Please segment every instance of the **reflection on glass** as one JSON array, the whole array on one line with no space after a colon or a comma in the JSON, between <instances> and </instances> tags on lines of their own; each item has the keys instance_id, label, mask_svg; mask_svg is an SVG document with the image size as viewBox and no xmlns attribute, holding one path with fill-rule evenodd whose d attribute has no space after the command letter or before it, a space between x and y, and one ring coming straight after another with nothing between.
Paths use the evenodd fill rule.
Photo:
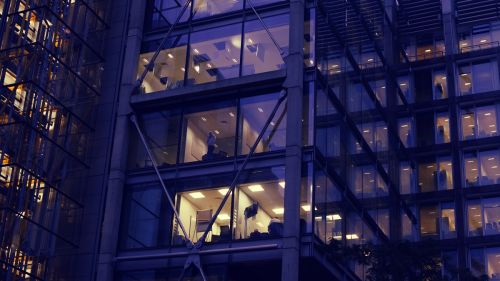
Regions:
<instances>
[{"instance_id":1,"label":"reflection on glass","mask_svg":"<svg viewBox=\"0 0 500 281\"><path fill-rule=\"evenodd\" d=\"M482 276L486 273L485 269L486 267L484 259L484 254L483 249L470 249L469 253L470 259L470 267L472 275L478 277Z\"/></svg>"},{"instance_id":2,"label":"reflection on glass","mask_svg":"<svg viewBox=\"0 0 500 281\"><path fill-rule=\"evenodd\" d=\"M413 139L412 126L411 119L409 118L403 118L405 119L401 119L398 121L399 125L399 136L401 141L405 146L406 147L410 147L414 145Z\"/></svg>"},{"instance_id":3,"label":"reflection on glass","mask_svg":"<svg viewBox=\"0 0 500 281\"><path fill-rule=\"evenodd\" d=\"M352 181L351 188L356 196L360 198L369 198L381 196L384 196L388 194L388 189L385 183L379 174L373 166L359 166L355 167L352 167L351 171L352 175Z\"/></svg>"},{"instance_id":4,"label":"reflection on glass","mask_svg":"<svg viewBox=\"0 0 500 281\"><path fill-rule=\"evenodd\" d=\"M180 128L180 113L173 111L163 111L161 112L148 113L140 116L139 120L147 143L159 167L164 167L176 164L177 160L178 138ZM129 168L137 168L152 167L152 163L148 156L143 144L134 128L131 128L131 138L128 155Z\"/></svg>"},{"instance_id":5,"label":"reflection on glass","mask_svg":"<svg viewBox=\"0 0 500 281\"><path fill-rule=\"evenodd\" d=\"M500 280L500 248L487 248L485 251L486 255L487 273L487 274L491 281L496 281Z\"/></svg>"},{"instance_id":6,"label":"reflection on glass","mask_svg":"<svg viewBox=\"0 0 500 281\"><path fill-rule=\"evenodd\" d=\"M247 154L254 143L265 124L268 118L275 106L279 97L279 93L274 94L264 95L241 99L240 103L241 113L240 127L242 131L241 133L240 154ZM286 144L286 109L284 103L283 103L278 110L275 116L271 122L262 139L256 149L255 153L284 149Z\"/></svg>"},{"instance_id":7,"label":"reflection on glass","mask_svg":"<svg viewBox=\"0 0 500 281\"><path fill-rule=\"evenodd\" d=\"M470 110L462 110L461 113L461 123L462 139L466 140L469 139L473 139L476 137L475 128L475 115L474 111Z\"/></svg>"},{"instance_id":8,"label":"reflection on glass","mask_svg":"<svg viewBox=\"0 0 500 281\"><path fill-rule=\"evenodd\" d=\"M363 85L358 83L354 84L350 84L348 88L348 102L347 100L349 111L351 112L364 111L375 108L373 101L370 98Z\"/></svg>"},{"instance_id":9,"label":"reflection on glass","mask_svg":"<svg viewBox=\"0 0 500 281\"><path fill-rule=\"evenodd\" d=\"M453 203L446 203L442 205L441 212L441 225L440 223L441 238L444 239L455 238L456 236L455 212L455 211Z\"/></svg>"},{"instance_id":10,"label":"reflection on glass","mask_svg":"<svg viewBox=\"0 0 500 281\"><path fill-rule=\"evenodd\" d=\"M188 84L199 84L237 77L239 76L240 55L241 41L241 24L234 24L213 29L194 32L191 35Z\"/></svg>"},{"instance_id":11,"label":"reflection on glass","mask_svg":"<svg viewBox=\"0 0 500 281\"><path fill-rule=\"evenodd\" d=\"M410 194L415 192L413 183L414 181L414 172L409 163L407 162L401 162L400 165L400 193L403 194Z\"/></svg>"},{"instance_id":12,"label":"reflection on glass","mask_svg":"<svg viewBox=\"0 0 500 281\"><path fill-rule=\"evenodd\" d=\"M438 72L434 72L433 78L433 82L434 88L433 87L434 93L434 99L443 99L448 98L447 84L446 81L446 73L443 71L436 71Z\"/></svg>"},{"instance_id":13,"label":"reflection on glass","mask_svg":"<svg viewBox=\"0 0 500 281\"><path fill-rule=\"evenodd\" d=\"M152 18L152 28L156 28L164 26L168 26L174 23L185 4L187 0L155 0L153 9ZM189 6L183 15L180 20L180 22L184 22L188 20L190 12L190 8Z\"/></svg>"},{"instance_id":14,"label":"reflection on glass","mask_svg":"<svg viewBox=\"0 0 500 281\"><path fill-rule=\"evenodd\" d=\"M495 235L500 234L500 198L492 198L488 199L482 200L482 204L484 215L484 235Z\"/></svg>"},{"instance_id":15,"label":"reflection on glass","mask_svg":"<svg viewBox=\"0 0 500 281\"><path fill-rule=\"evenodd\" d=\"M333 239L336 240L342 240L342 222L343 224L341 204L342 197L336 186L329 180L321 169L317 169L315 176L315 197L314 208L315 216L314 220L315 230L315 235L319 237L323 242L328 243Z\"/></svg>"},{"instance_id":16,"label":"reflection on glass","mask_svg":"<svg viewBox=\"0 0 500 281\"><path fill-rule=\"evenodd\" d=\"M481 204L479 200L475 200L477 201L469 201L467 205L468 205L467 214L468 226L468 230L469 236L482 236L483 234L483 230L482 213Z\"/></svg>"},{"instance_id":17,"label":"reflection on glass","mask_svg":"<svg viewBox=\"0 0 500 281\"><path fill-rule=\"evenodd\" d=\"M193 17L195 19L211 16L228 12L242 9L243 5L243 0L220 0L216 1L204 0L194 0Z\"/></svg>"},{"instance_id":18,"label":"reflection on glass","mask_svg":"<svg viewBox=\"0 0 500 281\"><path fill-rule=\"evenodd\" d=\"M414 99L412 91L410 87L409 77L408 76L404 76L402 77L398 77L397 82L401 91L406 99L407 102L409 103L413 103L414 101ZM401 105L403 104L402 100L398 96L398 104Z\"/></svg>"},{"instance_id":19,"label":"reflection on glass","mask_svg":"<svg viewBox=\"0 0 500 281\"><path fill-rule=\"evenodd\" d=\"M427 206L420 206L420 232L421 238L432 238L438 235L438 229L439 225L438 216L438 209L437 205L431 205Z\"/></svg>"},{"instance_id":20,"label":"reflection on glass","mask_svg":"<svg viewBox=\"0 0 500 281\"><path fill-rule=\"evenodd\" d=\"M481 107L476 109L477 122L478 138L484 137L497 136L497 127L496 129L497 117L496 110L495 106L487 106L485 107Z\"/></svg>"},{"instance_id":21,"label":"reflection on glass","mask_svg":"<svg viewBox=\"0 0 500 281\"><path fill-rule=\"evenodd\" d=\"M245 22L245 29L242 72L243 75L248 75L266 72L281 69L284 67L284 62L282 56L270 37L258 20ZM289 27L288 23L289 19L288 15L273 16L263 19L277 43L285 52L288 48L288 43Z\"/></svg>"},{"instance_id":22,"label":"reflection on glass","mask_svg":"<svg viewBox=\"0 0 500 281\"><path fill-rule=\"evenodd\" d=\"M166 244L166 235L160 235L160 232L165 231L168 226L165 222L165 217L163 197L162 190L157 186L135 186L128 190L124 198L124 202L122 226L123 231L121 239L121 244L124 249L158 247Z\"/></svg>"},{"instance_id":23,"label":"reflection on glass","mask_svg":"<svg viewBox=\"0 0 500 281\"><path fill-rule=\"evenodd\" d=\"M480 183L481 185L485 185L496 184L500 183L500 156L498 150L492 151L484 151L479 153L480 167L481 174Z\"/></svg>"},{"instance_id":24,"label":"reflection on glass","mask_svg":"<svg viewBox=\"0 0 500 281\"><path fill-rule=\"evenodd\" d=\"M439 190L445 190L452 189L452 164L450 158L441 158L435 163L421 163L419 166L419 182L420 192L427 192Z\"/></svg>"},{"instance_id":25,"label":"reflection on glass","mask_svg":"<svg viewBox=\"0 0 500 281\"><path fill-rule=\"evenodd\" d=\"M450 142L450 137L449 118L448 113L438 113L436 116L436 142L437 144Z\"/></svg>"},{"instance_id":26,"label":"reflection on glass","mask_svg":"<svg viewBox=\"0 0 500 281\"><path fill-rule=\"evenodd\" d=\"M211 110L201 111L201 110L193 113L185 114L183 119L183 123L181 157L181 162L185 163L194 161L224 159L234 155L234 151L236 127L236 107L224 107L221 105Z\"/></svg>"},{"instance_id":27,"label":"reflection on glass","mask_svg":"<svg viewBox=\"0 0 500 281\"><path fill-rule=\"evenodd\" d=\"M219 187L221 188L186 191L186 192L178 193L176 199L176 206L181 220L191 241L195 242L201 237L208 227L209 223L222 201L223 196L228 192L228 187ZM231 203L229 199L225 204L212 227L205 241L210 242L227 241L231 240L230 222L231 216ZM174 222L174 230L172 243L175 245L185 245L186 240L178 224Z\"/></svg>"},{"instance_id":28,"label":"reflection on glass","mask_svg":"<svg viewBox=\"0 0 500 281\"><path fill-rule=\"evenodd\" d=\"M472 65L473 79L473 89L474 93L478 93L490 91L494 89L493 84L493 68L491 62L484 63L476 63Z\"/></svg>"},{"instance_id":29,"label":"reflection on glass","mask_svg":"<svg viewBox=\"0 0 500 281\"><path fill-rule=\"evenodd\" d=\"M383 107L387 106L386 91L385 80L378 80L376 81L372 81L369 83L372 90L380 103Z\"/></svg>"},{"instance_id":30,"label":"reflection on glass","mask_svg":"<svg viewBox=\"0 0 500 281\"><path fill-rule=\"evenodd\" d=\"M169 49L162 50L156 60L152 69L148 73L142 85L142 89L143 93L148 93L177 88L182 86L184 81L185 65L187 46L187 36L183 35L172 38L165 46L176 46ZM138 66L138 76L142 75L145 68L151 61L154 54L154 52L140 54Z\"/></svg>"}]
</instances>

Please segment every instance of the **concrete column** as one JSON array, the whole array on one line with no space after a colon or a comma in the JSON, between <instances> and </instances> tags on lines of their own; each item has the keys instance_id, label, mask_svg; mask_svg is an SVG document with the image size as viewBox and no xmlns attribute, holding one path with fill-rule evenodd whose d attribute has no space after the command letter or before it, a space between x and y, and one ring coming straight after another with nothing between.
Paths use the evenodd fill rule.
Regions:
<instances>
[{"instance_id":1,"label":"concrete column","mask_svg":"<svg viewBox=\"0 0 500 281\"><path fill-rule=\"evenodd\" d=\"M124 41L127 47L123 60L123 65L121 81L119 88L118 109L115 124L115 131L113 137L113 143L104 214L101 236L101 240L96 280L103 281L109 281L113 280L113 259L116 253L119 231L120 219L125 179L129 134L131 127L128 115L131 111L129 100L133 89L136 76L138 56L140 52L146 1L138 0L129 0L129 5L125 8L128 12L125 13L125 21L129 22L128 29L123 36L127 36Z\"/></svg>"},{"instance_id":2,"label":"concrete column","mask_svg":"<svg viewBox=\"0 0 500 281\"><path fill-rule=\"evenodd\" d=\"M285 175L286 185L285 193L284 234L284 239L282 263L282 281L299 281L300 239L300 203L301 181L302 143L302 108L304 71L303 60L304 32L304 23L305 5L304 0L290 0L290 26L289 38L290 42L289 53L286 59L287 75L285 86L288 92L287 105L286 158L286 171Z\"/></svg>"}]
</instances>

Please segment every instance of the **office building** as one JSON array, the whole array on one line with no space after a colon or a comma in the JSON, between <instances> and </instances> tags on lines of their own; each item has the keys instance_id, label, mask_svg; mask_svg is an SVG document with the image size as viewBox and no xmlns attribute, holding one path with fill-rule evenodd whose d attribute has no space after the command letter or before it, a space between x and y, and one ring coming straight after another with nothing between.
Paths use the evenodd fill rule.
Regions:
<instances>
[{"instance_id":1,"label":"office building","mask_svg":"<svg viewBox=\"0 0 500 281\"><path fill-rule=\"evenodd\" d=\"M365 280L367 267L352 261L333 259L325 246L333 240L344 245L380 244L402 240L430 244L439 250L443 275L461 281L468 272L500 281L500 136L497 130L500 112L500 2L493 0L289 0L153 0L95 1L85 0L38 1L1 0L1 61L0 154L2 166L0 181L0 257L3 280L177 280L183 273L186 280L204 280L197 266L201 267L207 280Z\"/></svg>"}]
</instances>

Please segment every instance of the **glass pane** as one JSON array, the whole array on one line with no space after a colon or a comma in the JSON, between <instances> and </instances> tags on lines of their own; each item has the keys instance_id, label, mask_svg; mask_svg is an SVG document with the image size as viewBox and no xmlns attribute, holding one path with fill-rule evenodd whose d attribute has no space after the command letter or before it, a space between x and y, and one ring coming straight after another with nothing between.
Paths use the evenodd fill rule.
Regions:
<instances>
[{"instance_id":1,"label":"glass pane","mask_svg":"<svg viewBox=\"0 0 500 281\"><path fill-rule=\"evenodd\" d=\"M210 221L221 203L224 196L228 191L228 187L221 187L213 189L205 189L188 191L177 194L176 206L179 213L180 219L185 227L189 237L192 242L196 242L203 234L206 230ZM231 200L229 199L224 206L219 214L208 235L206 241L209 242L230 241L231 237L230 225L231 213ZM185 239L179 225L174 221L173 245L181 245L185 244Z\"/></svg>"},{"instance_id":2,"label":"glass pane","mask_svg":"<svg viewBox=\"0 0 500 281\"><path fill-rule=\"evenodd\" d=\"M243 64L242 75L248 75L266 72L284 68L284 62L279 50L275 45L270 37L262 25L258 20L245 22L245 31L243 57ZM288 38L289 34L289 27L288 23L289 19L288 15L281 15L263 19L277 43L283 50L287 50L289 42Z\"/></svg>"},{"instance_id":3,"label":"glass pane","mask_svg":"<svg viewBox=\"0 0 500 281\"><path fill-rule=\"evenodd\" d=\"M399 135L401 142L406 146L404 147L409 147L413 146L413 137L411 124L411 120L409 118L406 118L399 120Z\"/></svg>"},{"instance_id":4,"label":"glass pane","mask_svg":"<svg viewBox=\"0 0 500 281\"><path fill-rule=\"evenodd\" d=\"M480 152L479 155L480 164L481 172L480 185L487 185L496 184L500 183L500 168L499 170L500 163L500 159L498 151L488 151Z\"/></svg>"},{"instance_id":5,"label":"glass pane","mask_svg":"<svg viewBox=\"0 0 500 281\"><path fill-rule=\"evenodd\" d=\"M155 0L154 3L152 19L152 28L158 28L164 26L169 26L174 23L185 4L187 0ZM188 7L181 18L180 22L184 22L188 20L190 12L190 7Z\"/></svg>"},{"instance_id":6,"label":"glass pane","mask_svg":"<svg viewBox=\"0 0 500 281\"><path fill-rule=\"evenodd\" d=\"M176 46L161 51L154 63L153 69L148 73L141 87L143 93L148 93L177 88L182 86L184 81L185 65L187 46L187 35L181 35L171 39L166 44L166 46ZM154 52L140 54L138 66L138 77L142 74L146 66L151 62Z\"/></svg>"},{"instance_id":7,"label":"glass pane","mask_svg":"<svg viewBox=\"0 0 500 281\"><path fill-rule=\"evenodd\" d=\"M421 238L428 238L437 236L439 227L438 224L439 223L438 218L438 208L436 204L431 206L422 206L420 209L420 230Z\"/></svg>"},{"instance_id":8,"label":"glass pane","mask_svg":"<svg viewBox=\"0 0 500 281\"><path fill-rule=\"evenodd\" d=\"M242 9L243 5L243 0L219 0L215 1L205 0L194 0L193 18L196 19L211 16L228 12Z\"/></svg>"},{"instance_id":9,"label":"glass pane","mask_svg":"<svg viewBox=\"0 0 500 281\"><path fill-rule=\"evenodd\" d=\"M240 55L241 43L241 24L232 24L234 25L225 26L214 29L200 31L191 33L191 41L189 67L189 75L188 84L199 84L237 77L239 76Z\"/></svg>"},{"instance_id":10,"label":"glass pane","mask_svg":"<svg viewBox=\"0 0 500 281\"><path fill-rule=\"evenodd\" d=\"M386 91L385 80L378 80L376 81L372 81L370 82L370 86L372 90L375 94L378 100L383 107L387 106Z\"/></svg>"},{"instance_id":11,"label":"glass pane","mask_svg":"<svg viewBox=\"0 0 500 281\"><path fill-rule=\"evenodd\" d=\"M487 273L490 281L496 281L500 280L500 248L487 248L486 251Z\"/></svg>"},{"instance_id":12,"label":"glass pane","mask_svg":"<svg viewBox=\"0 0 500 281\"><path fill-rule=\"evenodd\" d=\"M173 111L165 111L145 114L139 118L141 127L148 146L152 153L159 167L165 167L171 165L176 164L177 160L178 140L180 125L180 114ZM129 169L137 168L152 167L152 163L134 126L131 127L131 138L129 148Z\"/></svg>"},{"instance_id":13,"label":"glass pane","mask_svg":"<svg viewBox=\"0 0 500 281\"><path fill-rule=\"evenodd\" d=\"M497 135L497 130L496 125L497 119L496 110L494 106L490 106L486 107L481 107L476 109L478 137L489 137Z\"/></svg>"},{"instance_id":14,"label":"glass pane","mask_svg":"<svg viewBox=\"0 0 500 281\"><path fill-rule=\"evenodd\" d=\"M406 213L402 212L401 219L401 224L402 238L406 240L413 241L415 240L414 229L413 225Z\"/></svg>"},{"instance_id":15,"label":"glass pane","mask_svg":"<svg viewBox=\"0 0 500 281\"><path fill-rule=\"evenodd\" d=\"M236 107L223 107L222 105L210 110L185 114L183 122L182 153L181 157L183 162L203 161L212 160L222 160L234 155L236 126Z\"/></svg>"},{"instance_id":16,"label":"glass pane","mask_svg":"<svg viewBox=\"0 0 500 281\"><path fill-rule=\"evenodd\" d=\"M494 89L493 84L493 72L492 65L489 61L488 63L473 64L472 68L473 74L473 85L474 93L478 93L482 92L491 91Z\"/></svg>"},{"instance_id":17,"label":"glass pane","mask_svg":"<svg viewBox=\"0 0 500 281\"><path fill-rule=\"evenodd\" d=\"M485 265L483 249L471 249L469 254L470 256L470 266L471 272L474 276L479 277L485 274L486 273L485 271L486 265Z\"/></svg>"},{"instance_id":18,"label":"glass pane","mask_svg":"<svg viewBox=\"0 0 500 281\"><path fill-rule=\"evenodd\" d=\"M405 77L399 77L397 80L399 87L400 88L408 103L412 103L414 101L413 96L412 90L411 90L408 76L403 76ZM400 98L398 98L399 102L398 104L403 104L403 103Z\"/></svg>"},{"instance_id":19,"label":"glass pane","mask_svg":"<svg viewBox=\"0 0 500 281\"><path fill-rule=\"evenodd\" d=\"M285 184L283 179L277 179L277 180L257 182L249 184L245 184L240 186L235 197L235 209L238 215L236 223L235 236L236 239L259 239L273 237L281 237L283 233L284 195L285 189ZM307 206L302 206L302 208L307 208ZM310 204L308 208L310 211Z\"/></svg>"},{"instance_id":20,"label":"glass pane","mask_svg":"<svg viewBox=\"0 0 500 281\"><path fill-rule=\"evenodd\" d=\"M423 164L419 164L419 169L418 173L419 177L419 184L420 192L427 192L434 191L436 190L437 180L437 165L433 163L425 163Z\"/></svg>"},{"instance_id":21,"label":"glass pane","mask_svg":"<svg viewBox=\"0 0 500 281\"><path fill-rule=\"evenodd\" d=\"M456 236L455 214L453 203L447 203L449 204L444 204L441 211L441 238L444 239L455 238Z\"/></svg>"},{"instance_id":22,"label":"glass pane","mask_svg":"<svg viewBox=\"0 0 500 281\"><path fill-rule=\"evenodd\" d=\"M489 199L483 200L484 224L484 235L495 235L500 234L500 198L493 198Z\"/></svg>"},{"instance_id":23,"label":"glass pane","mask_svg":"<svg viewBox=\"0 0 500 281\"><path fill-rule=\"evenodd\" d=\"M251 148L254 144L260 132L261 131L275 106L279 97L279 93L274 94L264 95L240 99L241 114L240 127L242 131L241 133L240 154L248 154ZM285 102L279 108L264 135L255 152L258 153L277 150L284 149L286 144L286 117Z\"/></svg>"},{"instance_id":24,"label":"glass pane","mask_svg":"<svg viewBox=\"0 0 500 281\"><path fill-rule=\"evenodd\" d=\"M475 130L475 114L473 111L467 110L462 110L461 115L461 123L462 139L466 140L470 139L474 139L476 137Z\"/></svg>"},{"instance_id":25,"label":"glass pane","mask_svg":"<svg viewBox=\"0 0 500 281\"><path fill-rule=\"evenodd\" d=\"M446 80L446 75L444 71L438 71L434 73L434 79L433 77L434 83L433 81L434 87L434 98L437 99L443 99L448 97L448 94Z\"/></svg>"},{"instance_id":26,"label":"glass pane","mask_svg":"<svg viewBox=\"0 0 500 281\"><path fill-rule=\"evenodd\" d=\"M464 155L464 165L465 179L465 183L466 187L475 186L479 184L479 178L478 165L477 156L474 154L468 154Z\"/></svg>"},{"instance_id":27,"label":"glass pane","mask_svg":"<svg viewBox=\"0 0 500 281\"><path fill-rule=\"evenodd\" d=\"M165 241L166 235L160 235L160 230L165 230L168 225L165 222L165 215L162 211L164 207L162 189L158 186L153 186L141 187L135 186L126 193L124 200L124 206L123 226L122 228L124 232L121 235L122 247L127 249L136 248L147 248L165 245Z\"/></svg>"},{"instance_id":28,"label":"glass pane","mask_svg":"<svg viewBox=\"0 0 500 281\"><path fill-rule=\"evenodd\" d=\"M451 159L449 158L440 158L439 161L439 169L437 173L437 180L439 188L439 190L448 190L453 188L452 175L452 166Z\"/></svg>"},{"instance_id":29,"label":"glass pane","mask_svg":"<svg viewBox=\"0 0 500 281\"><path fill-rule=\"evenodd\" d=\"M413 178L414 180L413 170L411 167L408 162L401 162L400 165L400 192L403 194L409 194L414 192L413 187Z\"/></svg>"},{"instance_id":30,"label":"glass pane","mask_svg":"<svg viewBox=\"0 0 500 281\"><path fill-rule=\"evenodd\" d=\"M468 204L467 214L468 218L468 226L469 236L482 236L483 234L482 214L480 202L478 201L469 201Z\"/></svg>"},{"instance_id":31,"label":"glass pane","mask_svg":"<svg viewBox=\"0 0 500 281\"><path fill-rule=\"evenodd\" d=\"M459 67L459 87L461 95L465 95L473 93L472 92L472 79L471 70L470 66L466 65L463 65Z\"/></svg>"},{"instance_id":32,"label":"glass pane","mask_svg":"<svg viewBox=\"0 0 500 281\"><path fill-rule=\"evenodd\" d=\"M450 142L450 135L449 120L448 113L438 113L436 117L436 142L437 144Z\"/></svg>"}]
</instances>

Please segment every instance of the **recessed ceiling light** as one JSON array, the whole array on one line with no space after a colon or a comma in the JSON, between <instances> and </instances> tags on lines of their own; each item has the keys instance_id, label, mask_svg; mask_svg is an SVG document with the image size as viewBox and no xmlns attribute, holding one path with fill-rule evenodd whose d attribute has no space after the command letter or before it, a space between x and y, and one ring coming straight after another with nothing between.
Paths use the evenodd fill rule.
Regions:
<instances>
[{"instance_id":1,"label":"recessed ceiling light","mask_svg":"<svg viewBox=\"0 0 500 281\"><path fill-rule=\"evenodd\" d=\"M222 195L226 195L229 190L228 188L222 188L224 189L219 189L218 192Z\"/></svg>"},{"instance_id":2,"label":"recessed ceiling light","mask_svg":"<svg viewBox=\"0 0 500 281\"><path fill-rule=\"evenodd\" d=\"M248 189L252 192L259 192L264 191L264 190L262 186L263 185L257 184L256 185L252 185L248 186Z\"/></svg>"},{"instance_id":3,"label":"recessed ceiling light","mask_svg":"<svg viewBox=\"0 0 500 281\"><path fill-rule=\"evenodd\" d=\"M480 43L486 43L488 41L486 39L482 39L481 41L480 39Z\"/></svg>"},{"instance_id":4,"label":"recessed ceiling light","mask_svg":"<svg viewBox=\"0 0 500 281\"><path fill-rule=\"evenodd\" d=\"M484 114L486 116L490 116L492 114L489 112Z\"/></svg>"},{"instance_id":5,"label":"recessed ceiling light","mask_svg":"<svg viewBox=\"0 0 500 281\"><path fill-rule=\"evenodd\" d=\"M400 126L403 128L409 127L408 126L408 124L405 124Z\"/></svg>"},{"instance_id":6,"label":"recessed ceiling light","mask_svg":"<svg viewBox=\"0 0 500 281\"><path fill-rule=\"evenodd\" d=\"M404 83L401 83L400 86L406 86L408 84Z\"/></svg>"},{"instance_id":7,"label":"recessed ceiling light","mask_svg":"<svg viewBox=\"0 0 500 281\"><path fill-rule=\"evenodd\" d=\"M366 61L370 62L373 62L374 60L375 59L371 58Z\"/></svg>"},{"instance_id":8,"label":"recessed ceiling light","mask_svg":"<svg viewBox=\"0 0 500 281\"><path fill-rule=\"evenodd\" d=\"M202 116L201 119L205 122L208 120L206 118Z\"/></svg>"},{"instance_id":9,"label":"recessed ceiling light","mask_svg":"<svg viewBox=\"0 0 500 281\"><path fill-rule=\"evenodd\" d=\"M301 207L304 211L309 212L311 210L311 206L309 205L302 205Z\"/></svg>"},{"instance_id":10,"label":"recessed ceiling light","mask_svg":"<svg viewBox=\"0 0 500 281\"><path fill-rule=\"evenodd\" d=\"M143 62L147 64L149 63L149 60L145 58L143 58Z\"/></svg>"},{"instance_id":11,"label":"recessed ceiling light","mask_svg":"<svg viewBox=\"0 0 500 281\"><path fill-rule=\"evenodd\" d=\"M472 84L470 82L466 82L464 85L468 86Z\"/></svg>"},{"instance_id":12,"label":"recessed ceiling light","mask_svg":"<svg viewBox=\"0 0 500 281\"><path fill-rule=\"evenodd\" d=\"M347 234L346 237L347 240L354 240L359 239L359 236L356 234Z\"/></svg>"},{"instance_id":13,"label":"recessed ceiling light","mask_svg":"<svg viewBox=\"0 0 500 281\"><path fill-rule=\"evenodd\" d=\"M227 113L230 115L228 116L235 117L235 114L232 112Z\"/></svg>"},{"instance_id":14,"label":"recessed ceiling light","mask_svg":"<svg viewBox=\"0 0 500 281\"><path fill-rule=\"evenodd\" d=\"M342 219L340 215L338 214L334 214L332 215L327 215L326 218L328 221L338 220L341 220Z\"/></svg>"},{"instance_id":15,"label":"recessed ceiling light","mask_svg":"<svg viewBox=\"0 0 500 281\"><path fill-rule=\"evenodd\" d=\"M282 188L285 188L285 181L280 181L279 184Z\"/></svg>"},{"instance_id":16,"label":"recessed ceiling light","mask_svg":"<svg viewBox=\"0 0 500 281\"><path fill-rule=\"evenodd\" d=\"M257 110L262 113L263 113L263 109L260 107L258 107Z\"/></svg>"},{"instance_id":17,"label":"recessed ceiling light","mask_svg":"<svg viewBox=\"0 0 500 281\"><path fill-rule=\"evenodd\" d=\"M222 213L220 214L219 214L217 218L220 220L229 220L230 218L230 216L228 214Z\"/></svg>"},{"instance_id":18,"label":"recessed ceiling light","mask_svg":"<svg viewBox=\"0 0 500 281\"><path fill-rule=\"evenodd\" d=\"M284 208L273 208L272 210L275 214L280 215L284 214Z\"/></svg>"},{"instance_id":19,"label":"recessed ceiling light","mask_svg":"<svg viewBox=\"0 0 500 281\"><path fill-rule=\"evenodd\" d=\"M196 54L199 54L199 51L195 48L193 49Z\"/></svg>"},{"instance_id":20,"label":"recessed ceiling light","mask_svg":"<svg viewBox=\"0 0 500 281\"><path fill-rule=\"evenodd\" d=\"M219 133L220 135L220 131L216 130L213 131L218 135Z\"/></svg>"},{"instance_id":21,"label":"recessed ceiling light","mask_svg":"<svg viewBox=\"0 0 500 281\"><path fill-rule=\"evenodd\" d=\"M185 68L183 67L181 67L181 71L184 72L185 72Z\"/></svg>"},{"instance_id":22,"label":"recessed ceiling light","mask_svg":"<svg viewBox=\"0 0 500 281\"><path fill-rule=\"evenodd\" d=\"M200 192L193 192L189 193L189 194L192 198L197 199L205 198L205 196Z\"/></svg>"},{"instance_id":23,"label":"recessed ceiling light","mask_svg":"<svg viewBox=\"0 0 500 281\"><path fill-rule=\"evenodd\" d=\"M237 60L234 58L231 60L235 63L237 63Z\"/></svg>"},{"instance_id":24,"label":"recessed ceiling light","mask_svg":"<svg viewBox=\"0 0 500 281\"><path fill-rule=\"evenodd\" d=\"M460 44L462 45L460 46L467 46L469 44L465 42Z\"/></svg>"},{"instance_id":25,"label":"recessed ceiling light","mask_svg":"<svg viewBox=\"0 0 500 281\"><path fill-rule=\"evenodd\" d=\"M431 51L431 49L427 49L426 48L425 53L430 53Z\"/></svg>"},{"instance_id":26,"label":"recessed ceiling light","mask_svg":"<svg viewBox=\"0 0 500 281\"><path fill-rule=\"evenodd\" d=\"M207 67L210 68L212 68L212 65L209 63L207 63Z\"/></svg>"},{"instance_id":27,"label":"recessed ceiling light","mask_svg":"<svg viewBox=\"0 0 500 281\"><path fill-rule=\"evenodd\" d=\"M167 56L171 59L175 58L174 57L172 54L168 53Z\"/></svg>"}]
</instances>

